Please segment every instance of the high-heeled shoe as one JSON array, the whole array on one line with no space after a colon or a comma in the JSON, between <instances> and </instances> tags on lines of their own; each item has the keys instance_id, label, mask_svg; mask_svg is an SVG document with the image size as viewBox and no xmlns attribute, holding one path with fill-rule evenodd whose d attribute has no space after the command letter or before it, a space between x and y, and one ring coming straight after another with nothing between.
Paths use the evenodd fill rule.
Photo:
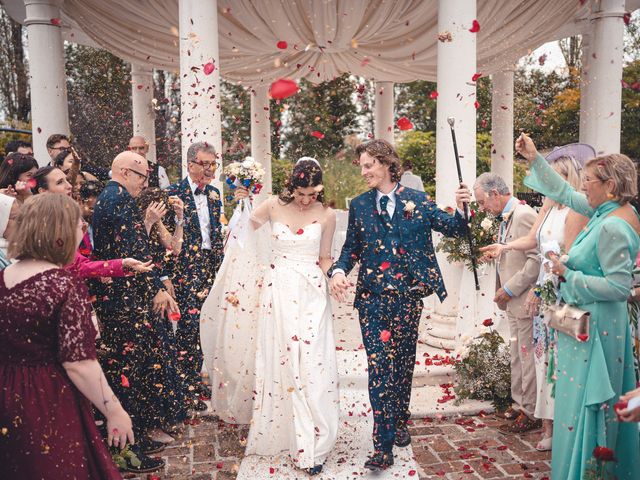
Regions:
<instances>
[{"instance_id":1,"label":"high-heeled shoe","mask_svg":"<svg viewBox=\"0 0 640 480\"><path fill-rule=\"evenodd\" d=\"M322 472L323 466L324 465L320 464L318 465L313 466L315 467L306 468L305 470L310 476L314 476Z\"/></svg>"},{"instance_id":2,"label":"high-heeled shoe","mask_svg":"<svg viewBox=\"0 0 640 480\"><path fill-rule=\"evenodd\" d=\"M549 451L552 449L552 437L545 437L539 441L535 447L537 451L542 451L540 452Z\"/></svg>"}]
</instances>

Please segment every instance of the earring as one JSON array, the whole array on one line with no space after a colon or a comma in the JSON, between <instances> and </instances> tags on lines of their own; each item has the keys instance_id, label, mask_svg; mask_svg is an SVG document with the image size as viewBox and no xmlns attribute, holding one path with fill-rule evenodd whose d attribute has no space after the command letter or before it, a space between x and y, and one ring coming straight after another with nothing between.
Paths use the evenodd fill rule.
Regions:
<instances>
[{"instance_id":1,"label":"earring","mask_svg":"<svg viewBox=\"0 0 640 480\"><path fill-rule=\"evenodd\" d=\"M613 199L614 197L614 195L612 193L608 192L607 191L607 195L606 193L608 199Z\"/></svg>"}]
</instances>

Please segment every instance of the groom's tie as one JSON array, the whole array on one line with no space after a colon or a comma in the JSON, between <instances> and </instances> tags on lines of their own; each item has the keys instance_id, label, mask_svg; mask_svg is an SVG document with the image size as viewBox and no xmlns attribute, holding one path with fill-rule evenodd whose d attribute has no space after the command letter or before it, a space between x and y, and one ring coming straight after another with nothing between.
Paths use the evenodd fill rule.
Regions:
<instances>
[{"instance_id":1,"label":"groom's tie","mask_svg":"<svg viewBox=\"0 0 640 480\"><path fill-rule=\"evenodd\" d=\"M388 211L387 210L387 206L389 199L388 195L383 195L380 199L380 214L382 218L386 228L390 228L391 222L391 218Z\"/></svg>"}]
</instances>

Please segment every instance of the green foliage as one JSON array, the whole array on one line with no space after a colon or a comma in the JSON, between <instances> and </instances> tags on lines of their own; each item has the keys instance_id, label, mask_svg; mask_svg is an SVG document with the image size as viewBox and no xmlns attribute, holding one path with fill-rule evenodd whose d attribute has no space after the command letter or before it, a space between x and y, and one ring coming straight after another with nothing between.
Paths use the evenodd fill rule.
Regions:
<instances>
[{"instance_id":1,"label":"green foliage","mask_svg":"<svg viewBox=\"0 0 640 480\"><path fill-rule=\"evenodd\" d=\"M436 83L432 82L419 80L410 83L402 84L397 84L395 87L396 97L395 101L396 111L396 120L404 116L410 119L416 130L424 132L435 131L436 127L436 110L437 100L430 98L431 91L436 91ZM414 168L414 173L417 173Z\"/></svg>"},{"instance_id":2,"label":"green foliage","mask_svg":"<svg viewBox=\"0 0 640 480\"><path fill-rule=\"evenodd\" d=\"M443 237L436 247L436 251L447 253L447 258L449 262L464 262L468 269L472 270L473 266L472 259L478 260L481 256L480 248L496 242L499 228L499 223L494 216L486 212L479 210L479 205L475 202L471 202L469 206L470 210L470 219L469 224L473 239L473 253L471 250L466 236L460 237Z\"/></svg>"},{"instance_id":3,"label":"green foliage","mask_svg":"<svg viewBox=\"0 0 640 480\"><path fill-rule=\"evenodd\" d=\"M622 114L621 151L632 158L640 159L640 60L636 60L625 67L623 73L623 79L626 84L622 91Z\"/></svg>"},{"instance_id":4,"label":"green foliage","mask_svg":"<svg viewBox=\"0 0 640 480\"><path fill-rule=\"evenodd\" d=\"M245 87L221 80L220 87L221 91L222 127L223 157L223 162L225 166L232 162L239 161L251 154L251 131L250 92L245 89Z\"/></svg>"},{"instance_id":5,"label":"green foliage","mask_svg":"<svg viewBox=\"0 0 640 480\"><path fill-rule=\"evenodd\" d=\"M511 373L509 348L497 331L492 330L469 341L463 348L467 350L462 356L462 360L454 365L458 381L454 389L458 397L456 402L469 398L481 400L489 400L498 409L502 409L511 404L511 388L510 381Z\"/></svg>"}]
</instances>

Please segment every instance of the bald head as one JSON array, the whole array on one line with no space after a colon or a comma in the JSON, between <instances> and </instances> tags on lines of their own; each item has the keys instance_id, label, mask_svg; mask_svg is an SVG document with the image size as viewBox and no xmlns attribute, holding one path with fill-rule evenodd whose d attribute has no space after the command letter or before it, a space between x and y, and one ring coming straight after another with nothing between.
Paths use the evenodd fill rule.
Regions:
<instances>
[{"instance_id":1,"label":"bald head","mask_svg":"<svg viewBox=\"0 0 640 480\"><path fill-rule=\"evenodd\" d=\"M130 194L135 197L145 188L148 180L148 162L144 157L131 151L125 151L116 156L112 163L112 179L125 187Z\"/></svg>"},{"instance_id":2,"label":"bald head","mask_svg":"<svg viewBox=\"0 0 640 480\"><path fill-rule=\"evenodd\" d=\"M130 140L128 145L128 149L133 152L137 153L145 157L148 152L149 148L148 142L146 140L143 136L135 135Z\"/></svg>"}]
</instances>

